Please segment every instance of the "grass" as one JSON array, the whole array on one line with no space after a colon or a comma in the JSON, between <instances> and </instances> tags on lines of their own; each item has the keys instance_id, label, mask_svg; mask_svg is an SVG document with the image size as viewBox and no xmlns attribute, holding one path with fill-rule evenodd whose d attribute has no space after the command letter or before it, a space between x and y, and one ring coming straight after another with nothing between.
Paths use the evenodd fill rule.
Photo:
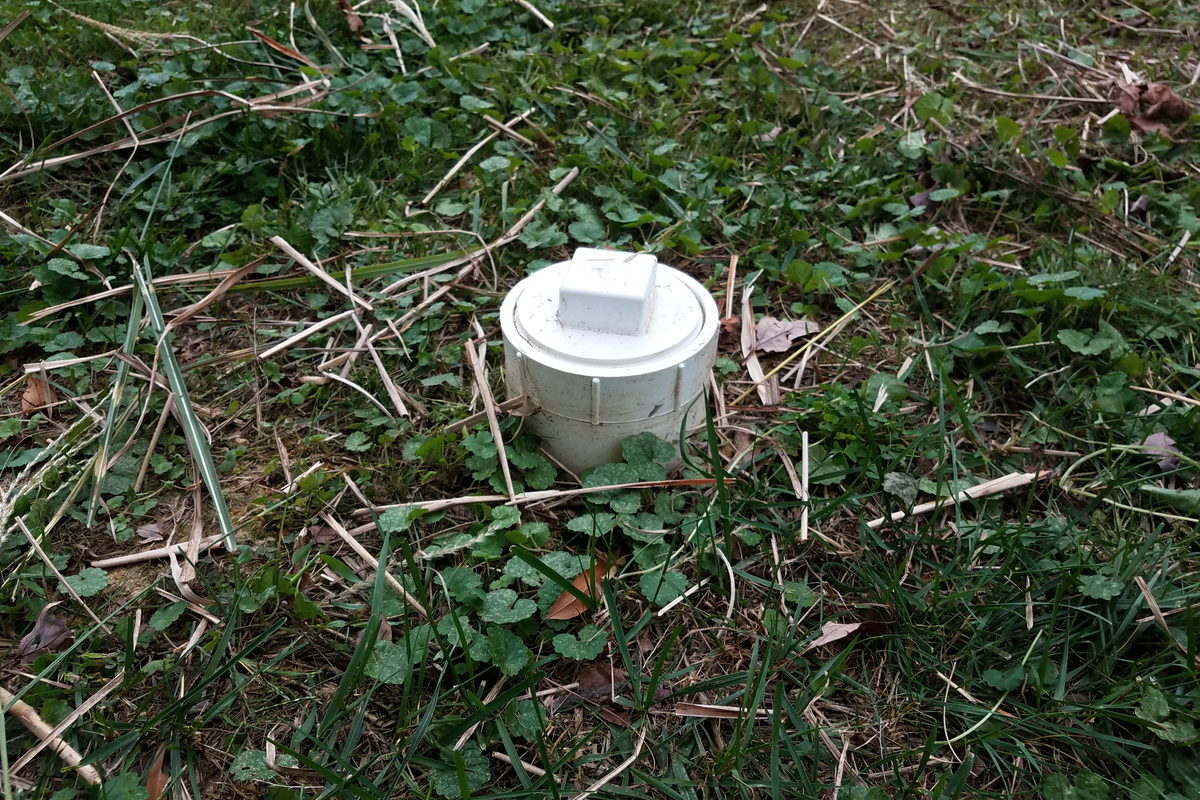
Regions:
<instances>
[{"instance_id":1,"label":"grass","mask_svg":"<svg viewBox=\"0 0 1200 800\"><path fill-rule=\"evenodd\" d=\"M64 741L106 777L95 790L48 748L0 782L0 797L147 797L157 751L173 797L518 797L647 796L675 800L769 797L1190 798L1200 796L1197 744L1197 332L1195 115L1158 130L1145 109L1118 115L1116 79L1160 83L1196 100L1198 11L1190 5L858 4L535 3L553 30L517 4L456 0L421 6L433 49L381 1L361 10L390 14L406 75L379 18L364 16L366 48L336 3L72 3L0 3L5 20L32 12L0 42L1 207L24 229L0 236L0 445L1 685L56 726L116 677L118 685L64 729ZM485 339L492 392L503 387L498 312L503 293L529 271L566 258L577 245L644 249L698 277L739 315L745 285L754 314L846 325L815 347L800 379L779 369L780 404L761 405L733 336L716 363L722 397L688 451L681 485L517 503L457 501L508 491L488 422L454 433L447 426L479 410L468 348ZM575 488L514 416L498 421L516 492ZM867 522L1005 475L1052 470L1031 485L873 527ZM581 476L590 487L664 478L652 441L639 441L621 463ZM135 565L91 567L94 560L225 533L237 544ZM22 657L21 643L54 600L73 637ZM23 410L24 365L43 362L59 404ZM5 708L0 745L11 768L38 740ZM421 200L492 127L527 111L528 119L484 145L424 208ZM516 238L464 270L463 255L501 238L540 201L544 206ZM272 241L280 236L363 302L296 266ZM19 518L110 636L72 598L12 521ZM332 317L330 325L263 360L258 354ZM346 527L382 569L347 547L325 518ZM569 620L545 619L561 595L585 608ZM809 434L810 500L794 487ZM583 577L601 561L612 568L597 589ZM768 373L791 354L759 354Z\"/></svg>"}]
</instances>

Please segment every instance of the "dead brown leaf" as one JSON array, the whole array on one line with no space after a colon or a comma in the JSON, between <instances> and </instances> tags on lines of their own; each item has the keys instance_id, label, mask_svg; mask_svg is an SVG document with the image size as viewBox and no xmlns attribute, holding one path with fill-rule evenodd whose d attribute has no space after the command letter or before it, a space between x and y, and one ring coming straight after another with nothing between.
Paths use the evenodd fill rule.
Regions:
<instances>
[{"instance_id":1,"label":"dead brown leaf","mask_svg":"<svg viewBox=\"0 0 1200 800\"><path fill-rule=\"evenodd\" d=\"M331 527L318 525L311 525L308 530L315 544L326 544L335 541L340 541L340 538L335 530Z\"/></svg>"},{"instance_id":2,"label":"dead brown leaf","mask_svg":"<svg viewBox=\"0 0 1200 800\"><path fill-rule=\"evenodd\" d=\"M364 27L364 23L361 17L355 12L353 7L348 0L338 0L338 3L346 17L347 23L351 33L356 34L362 31Z\"/></svg>"},{"instance_id":3,"label":"dead brown leaf","mask_svg":"<svg viewBox=\"0 0 1200 800\"><path fill-rule=\"evenodd\" d=\"M1118 81L1114 83L1118 91L1116 102L1118 110L1127 118L1134 129L1144 133L1158 132L1170 138L1169 132L1161 121L1184 122L1190 118L1194 110L1192 104L1164 84L1156 83L1130 84Z\"/></svg>"},{"instance_id":4,"label":"dead brown leaf","mask_svg":"<svg viewBox=\"0 0 1200 800\"><path fill-rule=\"evenodd\" d=\"M381 615L380 624L376 637L376 641L382 641L393 642L393 637L392 628L385 618ZM364 627L359 633L356 643L361 642L363 634L366 632Z\"/></svg>"},{"instance_id":5,"label":"dead brown leaf","mask_svg":"<svg viewBox=\"0 0 1200 800\"><path fill-rule=\"evenodd\" d=\"M764 316L759 322L756 328L756 349L763 353L784 352L789 350L793 341L804 336L820 331L820 325L810 320L782 321L770 316Z\"/></svg>"},{"instance_id":6,"label":"dead brown leaf","mask_svg":"<svg viewBox=\"0 0 1200 800\"><path fill-rule=\"evenodd\" d=\"M136 530L137 535L146 543L162 541L164 538L162 534L162 525L160 521L139 526Z\"/></svg>"},{"instance_id":7,"label":"dead brown leaf","mask_svg":"<svg viewBox=\"0 0 1200 800\"><path fill-rule=\"evenodd\" d=\"M822 633L805 648L804 652L845 639L860 632L865 633L877 633L883 629L882 623L876 622L864 622L842 623L830 621L822 627Z\"/></svg>"},{"instance_id":8,"label":"dead brown leaf","mask_svg":"<svg viewBox=\"0 0 1200 800\"><path fill-rule=\"evenodd\" d=\"M1140 101L1141 95L1141 91L1138 85L1117 81L1115 85L1118 91L1117 101L1117 109L1127 118L1136 115Z\"/></svg>"},{"instance_id":9,"label":"dead brown leaf","mask_svg":"<svg viewBox=\"0 0 1200 800\"><path fill-rule=\"evenodd\" d=\"M58 398L53 388L46 381L31 375L27 377L27 388L21 399L23 413L27 415L58 402Z\"/></svg>"},{"instance_id":10,"label":"dead brown leaf","mask_svg":"<svg viewBox=\"0 0 1200 800\"><path fill-rule=\"evenodd\" d=\"M721 351L730 352L736 352L738 348L740 325L739 317L735 315L720 319L720 326L718 338L718 347Z\"/></svg>"},{"instance_id":11,"label":"dead brown leaf","mask_svg":"<svg viewBox=\"0 0 1200 800\"><path fill-rule=\"evenodd\" d=\"M575 588L592 599L598 599L600 592L600 582L608 570L608 560L606 556L597 554L595 565L591 570L586 570L574 579L573 584ZM552 607L545 619L550 620L568 620L583 614L587 608L583 601L568 591L564 591Z\"/></svg>"},{"instance_id":12,"label":"dead brown leaf","mask_svg":"<svg viewBox=\"0 0 1200 800\"><path fill-rule=\"evenodd\" d=\"M1161 471L1169 471L1177 469L1181 466L1180 456L1181 452L1176 446L1175 441L1165 433L1158 432L1150 435L1143 441L1141 448L1143 453L1159 459L1156 464Z\"/></svg>"},{"instance_id":13,"label":"dead brown leaf","mask_svg":"<svg viewBox=\"0 0 1200 800\"><path fill-rule=\"evenodd\" d=\"M1145 134L1158 133L1168 140L1172 140L1171 130L1166 124L1141 116L1135 116L1127 118L1131 128L1136 132Z\"/></svg>"},{"instance_id":14,"label":"dead brown leaf","mask_svg":"<svg viewBox=\"0 0 1200 800\"><path fill-rule=\"evenodd\" d=\"M589 666L577 675L576 681L578 685L577 693L590 699L594 699L600 696L612 696L614 687L621 688L626 684L628 679L627 673L622 670L614 668L606 662L600 662Z\"/></svg>"},{"instance_id":15,"label":"dead brown leaf","mask_svg":"<svg viewBox=\"0 0 1200 800\"><path fill-rule=\"evenodd\" d=\"M623 708L618 708L607 706L602 706L599 709L600 716L605 720L623 727L632 728L628 711Z\"/></svg>"},{"instance_id":16,"label":"dead brown leaf","mask_svg":"<svg viewBox=\"0 0 1200 800\"><path fill-rule=\"evenodd\" d=\"M33 628L19 643L17 654L23 663L29 663L44 652L52 652L72 638L67 619L51 613L52 609L64 601L58 601L46 604L39 614Z\"/></svg>"},{"instance_id":17,"label":"dead brown leaf","mask_svg":"<svg viewBox=\"0 0 1200 800\"><path fill-rule=\"evenodd\" d=\"M155 759L149 770L146 782L148 800L161 800L170 777L161 769L165 753L165 745L160 745Z\"/></svg>"},{"instance_id":18,"label":"dead brown leaf","mask_svg":"<svg viewBox=\"0 0 1200 800\"><path fill-rule=\"evenodd\" d=\"M1155 83L1144 87L1142 93L1142 103L1149 106L1144 116L1154 120L1167 120L1175 122L1187 121L1193 112L1193 108L1190 103L1168 87L1162 84Z\"/></svg>"}]
</instances>

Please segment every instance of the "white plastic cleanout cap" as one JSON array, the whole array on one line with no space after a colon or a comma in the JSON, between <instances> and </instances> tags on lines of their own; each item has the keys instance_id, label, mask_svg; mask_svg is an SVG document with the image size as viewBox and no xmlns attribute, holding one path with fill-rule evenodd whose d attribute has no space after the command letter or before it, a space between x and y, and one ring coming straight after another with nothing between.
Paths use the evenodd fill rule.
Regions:
<instances>
[{"instance_id":1,"label":"white plastic cleanout cap","mask_svg":"<svg viewBox=\"0 0 1200 800\"><path fill-rule=\"evenodd\" d=\"M621 459L621 440L646 431L677 444L686 415L691 426L704 417L702 404L692 403L702 394L715 358L719 323L716 302L700 284L682 272L659 263L653 255L580 248L571 260L547 267L519 283L507 296L501 308L509 396L528 395L527 410L540 409L525 422L540 436L547 451L574 472Z\"/></svg>"}]
</instances>

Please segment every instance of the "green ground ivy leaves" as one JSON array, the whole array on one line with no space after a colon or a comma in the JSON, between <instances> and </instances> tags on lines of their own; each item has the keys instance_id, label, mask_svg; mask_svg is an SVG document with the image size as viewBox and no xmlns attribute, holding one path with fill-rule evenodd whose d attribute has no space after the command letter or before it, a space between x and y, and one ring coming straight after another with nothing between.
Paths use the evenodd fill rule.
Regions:
<instances>
[{"instance_id":1,"label":"green ground ivy leaves","mask_svg":"<svg viewBox=\"0 0 1200 800\"><path fill-rule=\"evenodd\" d=\"M498 589L488 593L484 598L479 614L484 621L502 624L519 622L532 616L537 610L537 605L532 600L524 599L518 599L515 591L508 589Z\"/></svg>"},{"instance_id":2,"label":"green ground ivy leaves","mask_svg":"<svg viewBox=\"0 0 1200 800\"><path fill-rule=\"evenodd\" d=\"M603 650L607 642L608 636L606 631L594 625L586 625L577 635L565 634L559 634L553 637L553 645L556 652L566 657L582 661L589 661L597 657Z\"/></svg>"},{"instance_id":3,"label":"green ground ivy leaves","mask_svg":"<svg viewBox=\"0 0 1200 800\"><path fill-rule=\"evenodd\" d=\"M468 742L461 750L450 754L455 763L460 761L468 790L475 793L486 784L490 775L489 761L483 754L479 746L473 742ZM437 794L447 800L459 800L463 795L458 764L453 767L435 769L432 775L432 787Z\"/></svg>"}]
</instances>

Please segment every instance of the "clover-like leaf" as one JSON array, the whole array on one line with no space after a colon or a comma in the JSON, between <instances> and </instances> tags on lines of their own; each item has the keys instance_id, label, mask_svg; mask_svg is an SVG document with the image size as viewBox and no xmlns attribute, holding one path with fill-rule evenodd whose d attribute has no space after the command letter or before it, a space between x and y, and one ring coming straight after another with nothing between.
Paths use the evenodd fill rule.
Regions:
<instances>
[{"instance_id":1,"label":"clover-like leaf","mask_svg":"<svg viewBox=\"0 0 1200 800\"><path fill-rule=\"evenodd\" d=\"M566 523L569 530L594 536L602 536L612 531L617 522L617 516L611 513L603 512L582 514Z\"/></svg>"},{"instance_id":2,"label":"clover-like leaf","mask_svg":"<svg viewBox=\"0 0 1200 800\"><path fill-rule=\"evenodd\" d=\"M151 617L148 624L153 629L160 632L166 630L180 617L187 606L187 601L178 601L157 610Z\"/></svg>"},{"instance_id":3,"label":"clover-like leaf","mask_svg":"<svg viewBox=\"0 0 1200 800\"><path fill-rule=\"evenodd\" d=\"M1121 582L1099 575L1080 576L1079 582L1080 592L1087 597L1100 600L1109 600L1120 595L1125 587Z\"/></svg>"},{"instance_id":4,"label":"clover-like leaf","mask_svg":"<svg viewBox=\"0 0 1200 800\"><path fill-rule=\"evenodd\" d=\"M918 482L906 473L890 472L884 476L883 486L884 491L898 498L905 509L910 508L915 504L918 493Z\"/></svg>"},{"instance_id":5,"label":"clover-like leaf","mask_svg":"<svg viewBox=\"0 0 1200 800\"><path fill-rule=\"evenodd\" d=\"M566 657L581 661L591 661L599 655L606 645L608 636L606 631L594 625L586 625L577 636L565 633L554 636L553 643L556 652Z\"/></svg>"},{"instance_id":6,"label":"clover-like leaf","mask_svg":"<svg viewBox=\"0 0 1200 800\"><path fill-rule=\"evenodd\" d=\"M65 577L66 583L82 598L94 596L106 588L109 582L109 574L101 569L90 567L82 570L79 574Z\"/></svg>"},{"instance_id":7,"label":"clover-like leaf","mask_svg":"<svg viewBox=\"0 0 1200 800\"><path fill-rule=\"evenodd\" d=\"M467 786L472 793L477 791L485 785L490 777L489 764L478 745L473 742L467 742L457 754L462 760ZM463 797L457 766L447 769L441 768L435 769L432 774L433 791L447 800L458 800Z\"/></svg>"},{"instance_id":8,"label":"clover-like leaf","mask_svg":"<svg viewBox=\"0 0 1200 800\"><path fill-rule=\"evenodd\" d=\"M639 587L643 595L652 602L661 607L681 597L686 590L688 584L686 576L677 572L662 572L655 570L643 574L639 580Z\"/></svg>"},{"instance_id":9,"label":"clover-like leaf","mask_svg":"<svg viewBox=\"0 0 1200 800\"><path fill-rule=\"evenodd\" d=\"M519 700L506 707L504 719L506 725L512 733L531 742L536 742L544 727L532 700Z\"/></svg>"},{"instance_id":10,"label":"clover-like leaf","mask_svg":"<svg viewBox=\"0 0 1200 800\"><path fill-rule=\"evenodd\" d=\"M519 622L532 616L537 610L537 605L534 601L527 599L518 599L516 591L509 589L498 589L488 593L484 598L482 607L480 611L480 618L488 622L507 624Z\"/></svg>"},{"instance_id":11,"label":"clover-like leaf","mask_svg":"<svg viewBox=\"0 0 1200 800\"><path fill-rule=\"evenodd\" d=\"M401 506L388 509L379 516L379 525L381 532L392 533L405 532L411 528L415 509L411 506Z\"/></svg>"},{"instance_id":12,"label":"clover-like leaf","mask_svg":"<svg viewBox=\"0 0 1200 800\"><path fill-rule=\"evenodd\" d=\"M269 781L278 777L267 763L265 752L260 750L243 750L235 759L229 770L230 775L237 780L248 781L252 780Z\"/></svg>"},{"instance_id":13,"label":"clover-like leaf","mask_svg":"<svg viewBox=\"0 0 1200 800\"><path fill-rule=\"evenodd\" d=\"M504 675L513 676L519 673L526 665L530 658L530 652L518 637L507 630L496 626L490 626L487 635L487 648L491 662L499 668Z\"/></svg>"},{"instance_id":14,"label":"clover-like leaf","mask_svg":"<svg viewBox=\"0 0 1200 800\"><path fill-rule=\"evenodd\" d=\"M988 669L982 673L981 678L985 683L995 689L1002 691L1012 691L1019 687L1024 679L1025 667L1018 664L1003 672L997 669Z\"/></svg>"}]
</instances>

